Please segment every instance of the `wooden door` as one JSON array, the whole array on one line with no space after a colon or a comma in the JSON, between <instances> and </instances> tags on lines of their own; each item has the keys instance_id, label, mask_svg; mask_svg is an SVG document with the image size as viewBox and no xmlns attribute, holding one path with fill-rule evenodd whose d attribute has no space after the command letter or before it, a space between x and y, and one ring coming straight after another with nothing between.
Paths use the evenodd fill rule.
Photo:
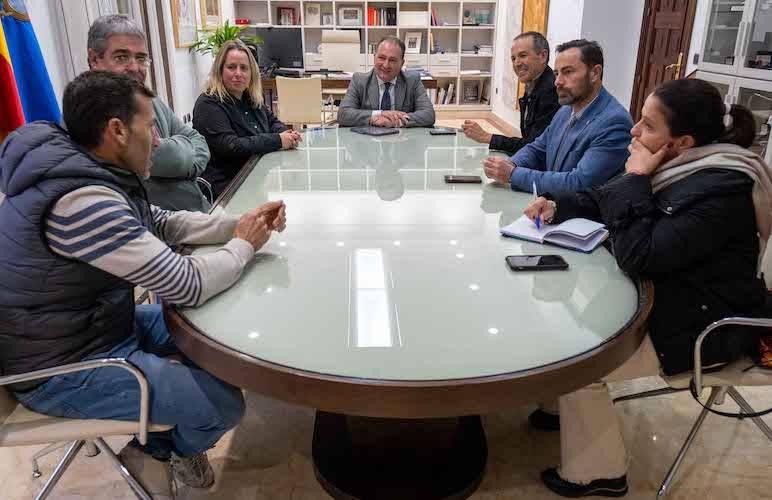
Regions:
<instances>
[{"instance_id":1,"label":"wooden door","mask_svg":"<svg viewBox=\"0 0 772 500\"><path fill-rule=\"evenodd\" d=\"M630 112L636 122L639 118L643 102L656 86L663 82L683 77L686 66L697 0L646 0L643 16L633 94L631 102Z\"/></svg>"}]
</instances>

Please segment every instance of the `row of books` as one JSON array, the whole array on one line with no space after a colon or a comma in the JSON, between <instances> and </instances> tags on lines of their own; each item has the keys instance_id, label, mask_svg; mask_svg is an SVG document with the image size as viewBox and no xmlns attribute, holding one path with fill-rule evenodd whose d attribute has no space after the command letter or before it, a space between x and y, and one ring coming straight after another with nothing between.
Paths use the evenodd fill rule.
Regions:
<instances>
[{"instance_id":1,"label":"row of books","mask_svg":"<svg viewBox=\"0 0 772 500\"><path fill-rule=\"evenodd\" d=\"M426 89L428 97L433 104L438 105L442 105L455 104L455 99L460 99L459 104L488 104L489 100L490 84L489 80L481 82L476 80L470 81L462 81L462 93L458 96L455 83L451 82L448 85L434 89Z\"/></svg>"},{"instance_id":2,"label":"row of books","mask_svg":"<svg viewBox=\"0 0 772 500\"><path fill-rule=\"evenodd\" d=\"M396 26L397 22L397 8L382 8L368 7L368 15L367 24L370 26Z\"/></svg>"}]
</instances>

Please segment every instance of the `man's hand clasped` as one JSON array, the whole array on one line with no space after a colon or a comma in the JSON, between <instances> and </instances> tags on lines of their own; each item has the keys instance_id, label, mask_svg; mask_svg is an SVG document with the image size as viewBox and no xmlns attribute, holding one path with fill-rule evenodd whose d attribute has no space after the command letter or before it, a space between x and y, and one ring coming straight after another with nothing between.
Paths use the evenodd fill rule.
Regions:
<instances>
[{"instance_id":1,"label":"man's hand clasped","mask_svg":"<svg viewBox=\"0 0 772 500\"><path fill-rule=\"evenodd\" d=\"M393 110L395 111L383 111L377 115L370 118L370 125L379 127L394 128L401 128L406 126L409 119L409 115L405 112Z\"/></svg>"},{"instance_id":2,"label":"man's hand clasped","mask_svg":"<svg viewBox=\"0 0 772 500\"><path fill-rule=\"evenodd\" d=\"M266 203L242 215L234 231L234 238L239 238L249 242L253 247L256 252L269 240L272 231L282 232L286 227L286 207L283 201L279 200Z\"/></svg>"},{"instance_id":3,"label":"man's hand clasped","mask_svg":"<svg viewBox=\"0 0 772 500\"><path fill-rule=\"evenodd\" d=\"M294 130L287 130L279 134L281 139L282 149L287 150L296 148L301 141L302 141L302 137L300 133Z\"/></svg>"}]
</instances>

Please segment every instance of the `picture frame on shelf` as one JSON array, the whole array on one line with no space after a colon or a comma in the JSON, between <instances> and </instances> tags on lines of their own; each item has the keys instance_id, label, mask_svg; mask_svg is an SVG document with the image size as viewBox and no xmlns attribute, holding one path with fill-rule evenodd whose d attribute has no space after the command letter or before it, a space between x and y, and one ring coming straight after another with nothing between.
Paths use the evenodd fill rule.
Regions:
<instances>
[{"instance_id":1,"label":"picture frame on shelf","mask_svg":"<svg viewBox=\"0 0 772 500\"><path fill-rule=\"evenodd\" d=\"M220 0L200 0L201 25L204 30L208 30L215 29L221 25L222 23Z\"/></svg>"},{"instance_id":2,"label":"picture frame on shelf","mask_svg":"<svg viewBox=\"0 0 772 500\"><path fill-rule=\"evenodd\" d=\"M171 4L173 29L176 48L186 48L192 46L197 40L197 27L195 8L195 0L170 0Z\"/></svg>"},{"instance_id":3,"label":"picture frame on shelf","mask_svg":"<svg viewBox=\"0 0 772 500\"><path fill-rule=\"evenodd\" d=\"M418 31L416 32L407 32L405 39L405 52L408 53L415 54L420 53L422 34L423 33Z\"/></svg>"},{"instance_id":4,"label":"picture frame on shelf","mask_svg":"<svg viewBox=\"0 0 772 500\"><path fill-rule=\"evenodd\" d=\"M294 8L290 7L278 7L277 9L279 25L293 25L297 24L296 16L296 12Z\"/></svg>"},{"instance_id":5,"label":"picture frame on shelf","mask_svg":"<svg viewBox=\"0 0 772 500\"><path fill-rule=\"evenodd\" d=\"M310 26L317 26L321 24L321 5L318 3L305 3L304 5L305 9L304 14L305 15L304 24Z\"/></svg>"},{"instance_id":6,"label":"picture frame on shelf","mask_svg":"<svg viewBox=\"0 0 772 500\"><path fill-rule=\"evenodd\" d=\"M322 25L327 26L332 26L333 24L333 15L329 13L327 13L321 15L322 23Z\"/></svg>"},{"instance_id":7,"label":"picture frame on shelf","mask_svg":"<svg viewBox=\"0 0 772 500\"><path fill-rule=\"evenodd\" d=\"M352 6L350 7L339 7L338 12L338 26L363 26L363 21L362 8L357 6Z\"/></svg>"}]
</instances>

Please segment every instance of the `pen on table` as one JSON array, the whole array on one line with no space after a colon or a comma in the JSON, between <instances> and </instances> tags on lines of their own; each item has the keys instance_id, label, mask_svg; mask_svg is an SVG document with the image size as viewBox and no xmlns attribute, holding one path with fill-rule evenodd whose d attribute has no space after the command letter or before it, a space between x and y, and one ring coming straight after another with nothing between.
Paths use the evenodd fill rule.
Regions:
<instances>
[{"instance_id":1,"label":"pen on table","mask_svg":"<svg viewBox=\"0 0 772 500\"><path fill-rule=\"evenodd\" d=\"M534 180L532 185L533 189L533 195L535 201L538 198L537 189L535 181ZM534 220L537 229L540 229L541 222L540 217L540 215L537 215Z\"/></svg>"}]
</instances>

